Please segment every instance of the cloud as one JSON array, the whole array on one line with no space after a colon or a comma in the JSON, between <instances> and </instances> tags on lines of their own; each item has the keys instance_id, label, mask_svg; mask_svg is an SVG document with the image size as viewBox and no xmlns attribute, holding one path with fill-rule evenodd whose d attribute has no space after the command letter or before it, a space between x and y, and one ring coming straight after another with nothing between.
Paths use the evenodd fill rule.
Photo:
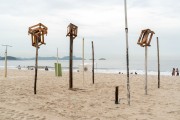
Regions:
<instances>
[{"instance_id":1,"label":"cloud","mask_svg":"<svg viewBox=\"0 0 180 120\"><path fill-rule=\"evenodd\" d=\"M11 51L13 55L22 56L34 56L34 49L31 45L30 35L28 37L27 31L29 26L42 22L44 24L49 27L48 36L45 38L47 45L42 47L40 51L40 55L45 56L53 56L55 51L55 47L59 47L63 55L68 55L69 47L69 39L66 35L66 30L69 23L72 22L78 26L78 36L75 41L74 46L74 53L78 53L77 55L81 56L81 41L84 36L86 41L87 47L86 52L90 54L91 44L92 39L97 47L96 55L100 55L115 56L125 54L125 50L124 11L124 0L114 0L109 1L99 0L29 0L1 0L0 9L0 29L1 33L0 38L0 43L6 44L13 44L13 51ZM180 2L177 0L143 0L127 0L128 14L129 39L130 53L133 54L143 54L143 52L136 43L139 36L141 30L147 28L154 30L156 34L153 39L154 40L152 44L154 45L155 39L158 35L162 41L161 46L162 50L165 55L173 53L174 54L178 54L180 53L176 50L171 49L171 53L166 48L172 41L177 44L173 44L174 48L177 48L180 43L178 39L180 38L179 34L180 28L180 16L178 12L180 11ZM50 51L48 52L42 52L44 51ZM152 47L152 49L156 49Z\"/></svg>"}]
</instances>

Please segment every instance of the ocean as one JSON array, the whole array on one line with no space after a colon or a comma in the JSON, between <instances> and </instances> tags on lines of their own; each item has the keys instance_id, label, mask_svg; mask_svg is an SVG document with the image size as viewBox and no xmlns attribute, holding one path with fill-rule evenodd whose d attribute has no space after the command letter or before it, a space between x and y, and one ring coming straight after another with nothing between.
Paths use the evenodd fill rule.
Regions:
<instances>
[{"instance_id":1,"label":"ocean","mask_svg":"<svg viewBox=\"0 0 180 120\"><path fill-rule=\"evenodd\" d=\"M124 60L95 60L95 72L98 73L117 73L122 72L120 73L126 74L126 61ZM180 70L180 61L178 60L161 60L160 63L160 69L161 75L171 75L171 72L173 68L179 68ZM20 65L22 69L27 69L27 66L34 66L35 64L35 60L8 60L8 69L17 69L17 66ZM144 74L144 66L145 68L144 61L142 60L131 60L129 63L130 74L134 74L136 72L139 74ZM157 60L148 60L148 74L153 75L157 75ZM54 71L54 62L55 64L56 60L39 60L38 63L39 66L47 66L50 68L48 69ZM67 60L59 60L59 63L61 63L62 69L64 71L68 71L69 61ZM73 69L74 71L78 71L82 63L82 60L74 60L73 63ZM91 67L92 61L90 60L84 60L85 64L88 64L88 67ZM0 68L1 70L4 69L4 62L2 59L0 62ZM43 70L42 68L41 70Z\"/></svg>"}]
</instances>

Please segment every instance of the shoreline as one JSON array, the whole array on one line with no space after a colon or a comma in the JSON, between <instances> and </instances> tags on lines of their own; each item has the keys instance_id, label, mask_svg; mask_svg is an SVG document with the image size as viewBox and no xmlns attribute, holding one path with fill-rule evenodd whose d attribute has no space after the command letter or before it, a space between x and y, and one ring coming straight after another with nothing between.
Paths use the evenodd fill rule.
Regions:
<instances>
[{"instance_id":1,"label":"shoreline","mask_svg":"<svg viewBox=\"0 0 180 120\"><path fill-rule=\"evenodd\" d=\"M95 73L100 73L111 74L109 73L116 74L120 74L118 73L122 74L126 74L126 70L115 69L101 68L97 68L99 69L95 69ZM138 75L144 75L144 73L145 75L144 70L130 70L129 74L131 75L135 75L135 71ZM171 72L163 71L162 72L161 70L160 75L168 76L171 76ZM156 75L154 76L158 75L158 72L157 71L153 71L149 70L148 73L148 75ZM62 67L62 72L67 72L69 71L68 67ZM9 67L6 69L11 70L18 70L18 68L14 66L13 67ZM73 72L77 72L81 70L77 67L74 67ZM39 66L39 69L37 70L43 71L45 66ZM49 71L55 71L54 68L55 67L49 67ZM28 68L26 67L21 67L21 70L28 70ZM0 67L0 70L4 70L4 67ZM92 71L88 71L86 72L90 72Z\"/></svg>"}]
</instances>

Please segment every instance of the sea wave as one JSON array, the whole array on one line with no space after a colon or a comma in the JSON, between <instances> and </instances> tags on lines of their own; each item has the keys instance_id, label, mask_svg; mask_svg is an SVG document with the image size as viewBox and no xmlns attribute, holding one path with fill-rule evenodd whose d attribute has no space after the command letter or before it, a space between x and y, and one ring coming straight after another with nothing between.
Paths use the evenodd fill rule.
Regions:
<instances>
[{"instance_id":1,"label":"sea wave","mask_svg":"<svg viewBox=\"0 0 180 120\"><path fill-rule=\"evenodd\" d=\"M127 71L125 70L114 68L95 68L95 73L107 73L122 74L127 74ZM135 74L144 75L145 73L145 71L143 70L131 70L130 68L129 73L130 74ZM158 72L156 71L148 70L148 75L158 75ZM167 71L162 71L161 70L160 75L166 75L170 76L171 74L171 72ZM7 66L8 69L18 69L18 67L16 66ZM68 67L62 67L62 71L66 72L70 70L69 69ZM73 71L76 72L80 72L78 67L73 67ZM27 66L23 66L22 65L21 70L27 70ZM54 71L54 67L49 67L49 71ZM38 69L40 70L44 70L44 67L42 66ZM4 70L4 66L0 66L1 71L3 68ZM90 70L89 72L91 72Z\"/></svg>"}]
</instances>

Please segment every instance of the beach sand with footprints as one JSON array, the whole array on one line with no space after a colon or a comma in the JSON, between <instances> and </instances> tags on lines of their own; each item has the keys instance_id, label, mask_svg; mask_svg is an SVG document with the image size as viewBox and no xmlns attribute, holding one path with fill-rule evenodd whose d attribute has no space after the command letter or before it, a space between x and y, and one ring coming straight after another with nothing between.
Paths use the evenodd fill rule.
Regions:
<instances>
[{"instance_id":1,"label":"beach sand with footprints","mask_svg":"<svg viewBox=\"0 0 180 120\"><path fill-rule=\"evenodd\" d=\"M161 76L161 87L159 90L157 87L157 76L148 76L148 95L145 95L144 86L144 75L130 75L130 81L131 103L130 107L127 102L126 75L124 74L109 74L95 73L95 85L92 84L92 74L86 72L85 75L84 85L83 86L82 73L74 73L74 90L68 90L69 86L69 76L68 72L63 73L63 77L55 77L55 73L52 71L38 71L37 92L35 96L33 91L34 81L34 71L28 70L8 70L8 77L6 78L3 77L5 71L1 70L0 75L0 120L180 120L180 77L173 76ZM115 86L119 86L119 95L120 103L115 105Z\"/></svg>"}]
</instances>

